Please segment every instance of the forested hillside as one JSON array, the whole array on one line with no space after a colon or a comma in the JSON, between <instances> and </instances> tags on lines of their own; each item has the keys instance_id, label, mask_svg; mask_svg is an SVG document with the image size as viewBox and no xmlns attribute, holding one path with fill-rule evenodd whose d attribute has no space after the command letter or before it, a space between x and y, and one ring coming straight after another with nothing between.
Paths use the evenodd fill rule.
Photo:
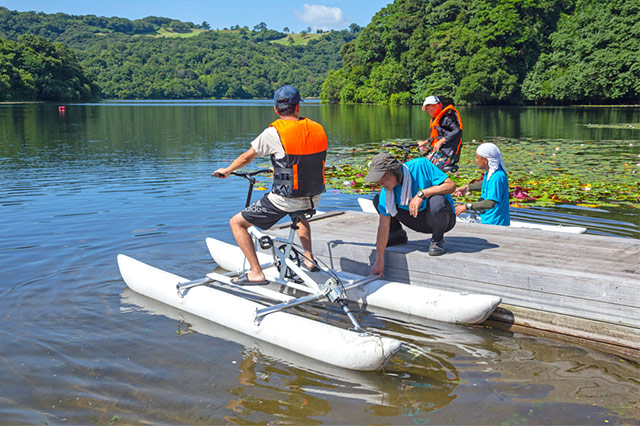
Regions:
<instances>
[{"instance_id":1,"label":"forested hillside","mask_svg":"<svg viewBox=\"0 0 640 426\"><path fill-rule=\"evenodd\" d=\"M52 101L56 100L73 101L83 101L96 98L98 94L98 88L85 73L72 52L60 43L51 43L39 36L28 34L19 37L17 42L0 39L0 101L34 100L41 101Z\"/></svg>"},{"instance_id":2,"label":"forested hillside","mask_svg":"<svg viewBox=\"0 0 640 426\"><path fill-rule=\"evenodd\" d=\"M341 46L355 38L359 27L353 25L351 30L333 31L320 34L301 33L294 38L289 34L268 29L262 22L252 29L236 26L226 30L207 30L206 22L196 25L166 18L150 17L139 20L98 17L92 15L80 16L13 11L0 7L0 37L15 41L23 34L35 34L65 45L75 52L80 63L87 73L93 76L103 98L177 99L182 98L260 98L272 96L275 89L284 84L297 85L304 97L319 97L322 84L329 70L338 68L343 64L339 52Z\"/></svg>"},{"instance_id":3,"label":"forested hillside","mask_svg":"<svg viewBox=\"0 0 640 426\"><path fill-rule=\"evenodd\" d=\"M268 29L263 22L251 29L235 25L223 30L210 30L206 21L199 25L153 16L138 20L11 11L0 6L0 37L17 43L20 36L30 33L61 44L50 45L74 70L75 79L65 83L57 82L51 63L40 56L34 62L49 64L38 68L27 58L36 51L32 45L23 53L15 43L4 41L0 56L0 99L54 99L57 95L81 99L97 92L103 98L177 99L182 98L267 98L282 84L297 85L305 97L321 96L325 102L420 103L427 93L453 98L456 103L479 104L636 104L640 98L640 3L636 0L396 0L376 14L369 25L361 31L354 23L350 29L319 34L292 34Z\"/></svg>"},{"instance_id":4,"label":"forested hillside","mask_svg":"<svg viewBox=\"0 0 640 426\"><path fill-rule=\"evenodd\" d=\"M640 2L632 0L396 0L379 12L355 40L342 48L343 67L330 73L323 86L322 99L329 102L420 103L426 94L437 94L451 97L458 103L481 104L515 104L638 103L640 95Z\"/></svg>"}]
</instances>

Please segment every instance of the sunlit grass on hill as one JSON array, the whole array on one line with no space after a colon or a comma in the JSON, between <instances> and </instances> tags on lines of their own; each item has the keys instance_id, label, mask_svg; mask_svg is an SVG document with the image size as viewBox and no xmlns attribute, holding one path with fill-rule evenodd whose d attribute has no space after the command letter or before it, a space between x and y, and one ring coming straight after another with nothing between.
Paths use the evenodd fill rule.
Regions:
<instances>
[{"instance_id":1,"label":"sunlit grass on hill","mask_svg":"<svg viewBox=\"0 0 640 426\"><path fill-rule=\"evenodd\" d=\"M191 28L189 32L178 32L174 31L170 28L160 28L154 37L181 38L187 38L196 36L204 32L213 31L223 33L241 35L244 33L240 30L207 30ZM272 40L271 43L286 45L303 46L307 45L309 41L318 39L323 36L323 34L311 33L292 33L278 40Z\"/></svg>"},{"instance_id":2,"label":"sunlit grass on hill","mask_svg":"<svg viewBox=\"0 0 640 426\"><path fill-rule=\"evenodd\" d=\"M317 39L323 36L322 34L310 33L292 33L287 36L277 40L273 40L272 43L284 45L290 45L303 46L309 43L309 41Z\"/></svg>"},{"instance_id":3,"label":"sunlit grass on hill","mask_svg":"<svg viewBox=\"0 0 640 426\"><path fill-rule=\"evenodd\" d=\"M168 28L162 28L157 31L157 35L154 37L166 37L183 38L187 38L196 36L202 33L210 30L197 29L191 28L189 32L175 32Z\"/></svg>"}]
</instances>

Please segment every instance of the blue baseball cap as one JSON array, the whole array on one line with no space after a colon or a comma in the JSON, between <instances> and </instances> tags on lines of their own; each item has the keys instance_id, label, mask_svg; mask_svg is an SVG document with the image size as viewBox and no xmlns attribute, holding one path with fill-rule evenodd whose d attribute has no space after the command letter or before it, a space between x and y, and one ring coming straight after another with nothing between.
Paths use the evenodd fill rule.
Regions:
<instances>
[{"instance_id":1,"label":"blue baseball cap","mask_svg":"<svg viewBox=\"0 0 640 426\"><path fill-rule=\"evenodd\" d=\"M293 105L297 104L302 101L299 91L294 87L289 85L285 85L280 88L275 92L274 97L274 104L289 104Z\"/></svg>"}]
</instances>

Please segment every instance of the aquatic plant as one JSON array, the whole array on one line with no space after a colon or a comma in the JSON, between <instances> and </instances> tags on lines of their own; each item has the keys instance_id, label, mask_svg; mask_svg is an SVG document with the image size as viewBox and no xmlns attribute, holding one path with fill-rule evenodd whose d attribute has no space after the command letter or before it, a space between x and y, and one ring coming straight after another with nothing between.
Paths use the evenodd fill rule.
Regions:
<instances>
[{"instance_id":1,"label":"aquatic plant","mask_svg":"<svg viewBox=\"0 0 640 426\"><path fill-rule=\"evenodd\" d=\"M458 172L449 175L458 186L483 177L481 171L476 169L474 158L475 149L481 142L494 142L502 151L509 178L512 205L520 207L537 206L548 206L560 203L591 207L626 205L638 208L640 201L640 141L589 141L554 139L542 140L493 137L483 140L466 142L462 152ZM344 192L366 194L379 190L378 186L364 181L370 159L378 152L386 150L402 161L405 153L401 148L385 146L392 144L402 145L417 144L417 140L397 139L355 147L343 147L331 149L326 170L327 186ZM416 149L409 153L407 160L424 154ZM477 200L476 194L469 197L460 197L458 201Z\"/></svg>"}]
</instances>

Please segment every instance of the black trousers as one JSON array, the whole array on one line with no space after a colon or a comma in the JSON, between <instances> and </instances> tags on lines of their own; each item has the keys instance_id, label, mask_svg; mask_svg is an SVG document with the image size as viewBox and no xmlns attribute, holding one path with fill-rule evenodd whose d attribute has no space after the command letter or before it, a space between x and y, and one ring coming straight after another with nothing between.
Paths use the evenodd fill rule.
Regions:
<instances>
[{"instance_id":1,"label":"black trousers","mask_svg":"<svg viewBox=\"0 0 640 426\"><path fill-rule=\"evenodd\" d=\"M411 216L408 210L397 208L398 212L395 217L391 217L390 234L402 230L402 224L417 232L427 233L432 234L432 241L441 241L445 233L451 230L455 226L456 220L456 216L451 205L443 195L429 196L427 208L419 212L417 217ZM374 206L378 209L380 193L378 193L373 200Z\"/></svg>"}]
</instances>

